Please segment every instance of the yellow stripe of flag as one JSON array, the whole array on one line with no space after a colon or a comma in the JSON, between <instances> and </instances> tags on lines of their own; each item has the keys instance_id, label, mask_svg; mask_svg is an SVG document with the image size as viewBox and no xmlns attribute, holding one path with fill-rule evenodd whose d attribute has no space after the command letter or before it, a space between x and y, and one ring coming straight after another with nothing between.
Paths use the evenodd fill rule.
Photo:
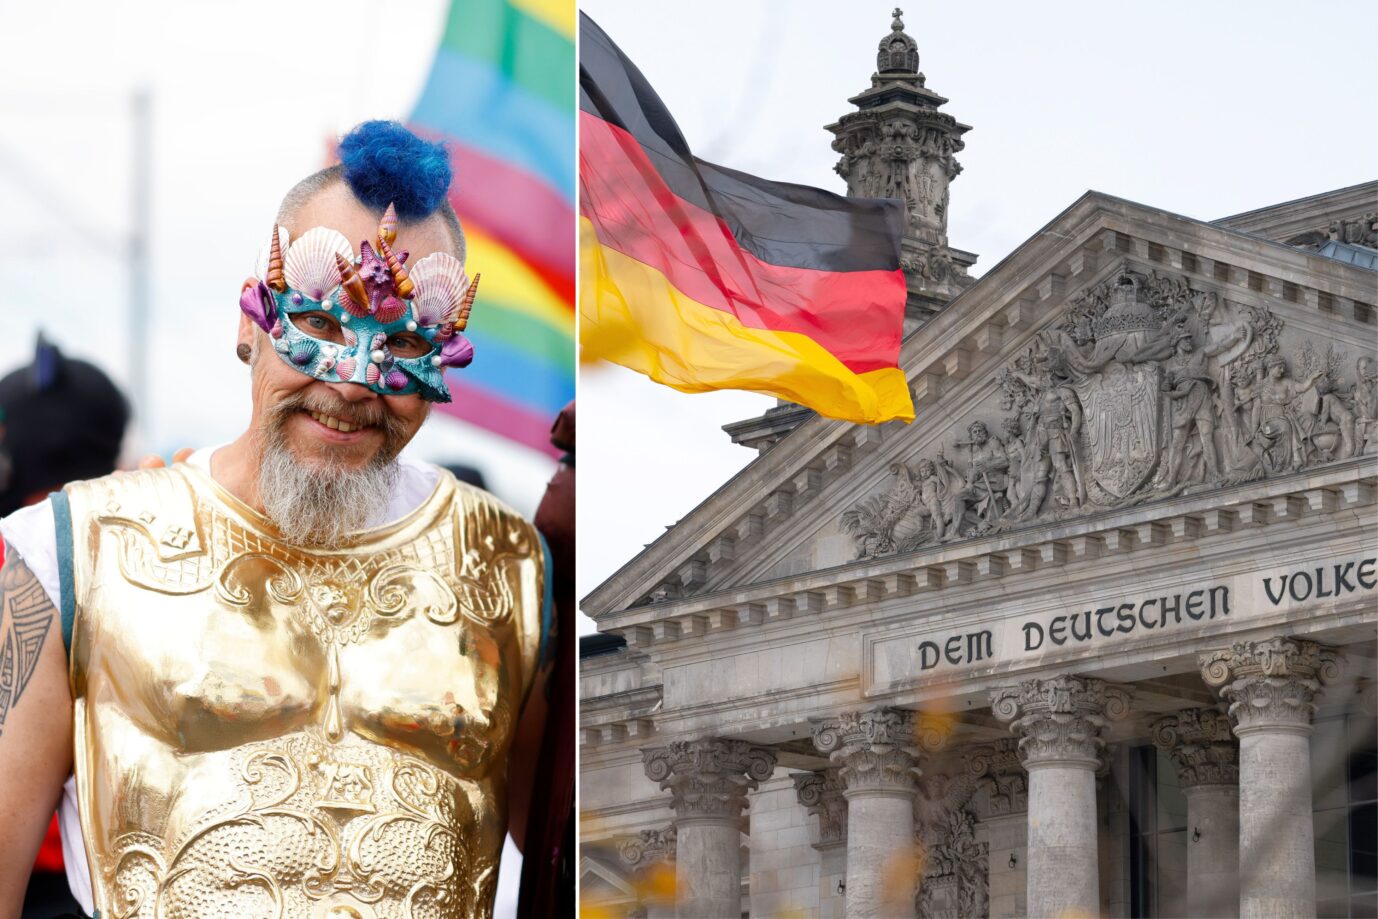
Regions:
<instances>
[{"instance_id":1,"label":"yellow stripe of flag","mask_svg":"<svg viewBox=\"0 0 1378 919\"><path fill-rule=\"evenodd\" d=\"M733 315L697 302L674 287L656 269L600 244L590 220L580 217L580 341L585 352L642 373L663 384L688 393L730 388L760 392L808 405L826 416L857 422L913 421L914 413L905 376L897 367L855 374L813 340L802 334L747 328Z\"/></svg>"},{"instance_id":2,"label":"yellow stripe of flag","mask_svg":"<svg viewBox=\"0 0 1378 919\"><path fill-rule=\"evenodd\" d=\"M545 283L539 275L508 247L470 225L465 227L467 253L465 269L470 276L481 272L483 276L479 293L480 303L488 298L545 323L566 334L570 332L572 316L570 308L562 298Z\"/></svg>"}]
</instances>

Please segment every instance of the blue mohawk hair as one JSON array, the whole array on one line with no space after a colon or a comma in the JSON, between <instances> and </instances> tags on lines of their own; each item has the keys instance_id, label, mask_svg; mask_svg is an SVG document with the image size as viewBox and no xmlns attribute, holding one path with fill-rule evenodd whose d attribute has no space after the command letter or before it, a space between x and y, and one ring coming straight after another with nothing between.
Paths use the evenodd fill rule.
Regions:
<instances>
[{"instance_id":1,"label":"blue mohawk hair","mask_svg":"<svg viewBox=\"0 0 1378 919\"><path fill-rule=\"evenodd\" d=\"M391 202L401 220L420 220L433 214L445 199L452 179L452 172L448 154L443 144L425 141L396 121L375 120L361 123L341 139L338 150L346 182L355 196L367 206L381 211Z\"/></svg>"}]
</instances>

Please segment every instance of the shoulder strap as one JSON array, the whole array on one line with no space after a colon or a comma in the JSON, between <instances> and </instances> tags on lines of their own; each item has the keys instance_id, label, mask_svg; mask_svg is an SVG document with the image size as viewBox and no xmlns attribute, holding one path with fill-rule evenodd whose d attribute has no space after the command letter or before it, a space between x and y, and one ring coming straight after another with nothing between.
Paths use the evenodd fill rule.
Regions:
<instances>
[{"instance_id":1,"label":"shoulder strap","mask_svg":"<svg viewBox=\"0 0 1378 919\"><path fill-rule=\"evenodd\" d=\"M66 491L58 491L49 496L55 523L59 587L59 600L62 634L65 648L70 654L75 616L75 603L73 559L73 534L69 500Z\"/></svg>"}]
</instances>

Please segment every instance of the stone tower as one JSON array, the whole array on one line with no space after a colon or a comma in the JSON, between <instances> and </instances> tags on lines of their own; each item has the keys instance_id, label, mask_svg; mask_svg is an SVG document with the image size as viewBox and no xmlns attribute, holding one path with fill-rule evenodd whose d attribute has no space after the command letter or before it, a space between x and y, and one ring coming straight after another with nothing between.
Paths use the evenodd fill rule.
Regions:
<instances>
[{"instance_id":1,"label":"stone tower","mask_svg":"<svg viewBox=\"0 0 1378 919\"><path fill-rule=\"evenodd\" d=\"M948 247L947 229L950 183L962 170L954 155L965 147L961 136L971 128L938 109L949 100L926 88L915 40L904 32L901 9L896 8L890 31L879 43L876 72L872 75L870 88L848 100L858 108L826 128L836 136L831 146L842 156L834 169L845 179L850 196L903 198L908 208L902 261L909 287L906 333L973 282L965 270L976 261L976 255Z\"/></svg>"}]
</instances>

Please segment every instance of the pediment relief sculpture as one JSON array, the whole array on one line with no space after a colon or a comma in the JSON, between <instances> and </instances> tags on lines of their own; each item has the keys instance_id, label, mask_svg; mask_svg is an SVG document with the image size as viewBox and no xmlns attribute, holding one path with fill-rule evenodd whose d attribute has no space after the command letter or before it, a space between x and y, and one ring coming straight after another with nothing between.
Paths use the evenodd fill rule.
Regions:
<instances>
[{"instance_id":1,"label":"pediment relief sculpture","mask_svg":"<svg viewBox=\"0 0 1378 919\"><path fill-rule=\"evenodd\" d=\"M963 438L930 454L891 464L889 486L843 512L840 524L854 539L858 558L871 558L998 532L1033 522L1050 522L1275 475L1378 450L1378 360L1368 354L1353 361L1332 343L1322 350L1309 339L1284 354L1282 319L1265 307L1236 304L1192 287L1182 278L1125 267L1107 281L1072 298L1062 320L1036 335L1026 349L998 372L999 410L970 419Z\"/></svg>"}]
</instances>

